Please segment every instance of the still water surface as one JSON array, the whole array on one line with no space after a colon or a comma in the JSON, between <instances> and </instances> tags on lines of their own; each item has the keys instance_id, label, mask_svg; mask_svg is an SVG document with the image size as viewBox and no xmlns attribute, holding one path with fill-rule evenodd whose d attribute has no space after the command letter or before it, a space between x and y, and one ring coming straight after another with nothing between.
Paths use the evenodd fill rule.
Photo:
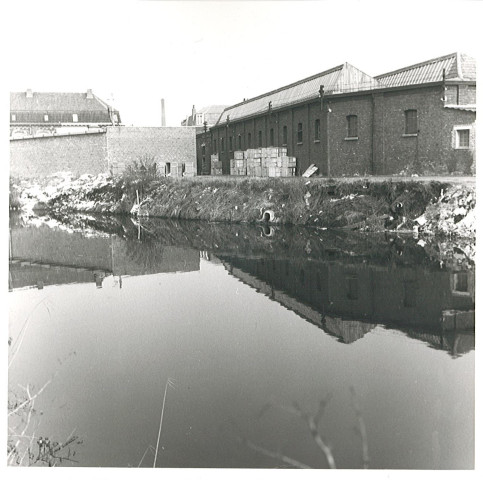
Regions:
<instances>
[{"instance_id":1,"label":"still water surface","mask_svg":"<svg viewBox=\"0 0 483 480\"><path fill-rule=\"evenodd\" d=\"M370 468L466 469L474 466L474 332L440 330L439 319L444 309L474 309L474 272L471 266L446 266L411 239L364 236L342 233L216 225L149 220L144 226L110 220L103 232L89 230L84 222L82 232L12 221L10 245L10 346L9 390L31 384L33 392L52 380L37 399L29 433L64 441L74 431L83 443L75 446L75 462L63 461L64 466L152 467L164 398L164 411L156 467L211 467L274 468L288 466L281 454L315 468L327 468L327 461L297 410L314 416L322 400L328 399L320 424L321 436L331 448L337 468L363 468L360 420L365 425ZM354 399L361 411L358 417Z\"/></svg>"}]
</instances>

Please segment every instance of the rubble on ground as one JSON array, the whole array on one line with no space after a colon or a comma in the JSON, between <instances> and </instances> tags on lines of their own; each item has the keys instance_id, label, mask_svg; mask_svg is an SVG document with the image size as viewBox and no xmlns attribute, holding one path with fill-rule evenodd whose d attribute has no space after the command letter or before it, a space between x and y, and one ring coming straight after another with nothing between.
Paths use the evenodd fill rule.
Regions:
<instances>
[{"instance_id":1,"label":"rubble on ground","mask_svg":"<svg viewBox=\"0 0 483 480\"><path fill-rule=\"evenodd\" d=\"M461 237L475 237L476 233L476 218L475 214L476 194L475 187L471 186L453 185L444 192L442 191L440 197L434 202L428 206L423 214L414 220L415 231L422 234L429 233L434 233L446 235L453 235Z\"/></svg>"}]
</instances>

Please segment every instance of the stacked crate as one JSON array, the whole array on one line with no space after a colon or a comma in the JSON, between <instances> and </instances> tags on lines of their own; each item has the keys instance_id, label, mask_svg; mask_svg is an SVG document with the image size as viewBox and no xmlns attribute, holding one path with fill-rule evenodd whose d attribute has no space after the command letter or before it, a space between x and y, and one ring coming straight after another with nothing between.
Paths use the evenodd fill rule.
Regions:
<instances>
[{"instance_id":1,"label":"stacked crate","mask_svg":"<svg viewBox=\"0 0 483 480\"><path fill-rule=\"evenodd\" d=\"M282 177L295 176L296 164L296 158L287 156L287 149L284 147L267 147L247 150L247 174L251 176L274 177Z\"/></svg>"},{"instance_id":2,"label":"stacked crate","mask_svg":"<svg viewBox=\"0 0 483 480\"><path fill-rule=\"evenodd\" d=\"M245 176L247 173L247 163L245 157L245 152L241 151L234 151L234 159L230 159L230 175Z\"/></svg>"},{"instance_id":3,"label":"stacked crate","mask_svg":"<svg viewBox=\"0 0 483 480\"><path fill-rule=\"evenodd\" d=\"M296 158L287 156L287 148L283 147L269 147L263 148L249 149L245 151L234 151L234 158L230 160L230 175L237 176L268 177L286 177L295 176L296 170ZM218 156L212 154L212 175L221 174L221 162L217 162ZM219 164L220 172L215 174L217 164Z\"/></svg>"},{"instance_id":4,"label":"stacked crate","mask_svg":"<svg viewBox=\"0 0 483 480\"><path fill-rule=\"evenodd\" d=\"M218 154L212 154L211 157L211 175L222 175L222 163L219 159Z\"/></svg>"},{"instance_id":5,"label":"stacked crate","mask_svg":"<svg viewBox=\"0 0 483 480\"><path fill-rule=\"evenodd\" d=\"M257 177L262 177L262 151L261 147L256 149L249 149L246 151L247 171L247 175Z\"/></svg>"}]
</instances>

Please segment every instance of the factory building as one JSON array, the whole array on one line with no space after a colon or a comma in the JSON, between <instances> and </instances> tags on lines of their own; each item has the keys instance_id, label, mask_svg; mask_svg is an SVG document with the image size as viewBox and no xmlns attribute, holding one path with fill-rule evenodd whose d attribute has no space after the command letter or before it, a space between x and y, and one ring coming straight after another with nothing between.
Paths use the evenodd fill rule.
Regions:
<instances>
[{"instance_id":1,"label":"factory building","mask_svg":"<svg viewBox=\"0 0 483 480\"><path fill-rule=\"evenodd\" d=\"M467 55L455 53L373 77L347 63L224 109L215 125L197 135L197 152L198 174L211 173L211 155L216 154L223 174L230 174L230 161L235 158L235 152L271 147L283 148L286 156L296 158L295 174L300 175L312 164L317 165L319 174L326 176L418 174L423 175L473 174L475 170L476 61Z\"/></svg>"}]
</instances>

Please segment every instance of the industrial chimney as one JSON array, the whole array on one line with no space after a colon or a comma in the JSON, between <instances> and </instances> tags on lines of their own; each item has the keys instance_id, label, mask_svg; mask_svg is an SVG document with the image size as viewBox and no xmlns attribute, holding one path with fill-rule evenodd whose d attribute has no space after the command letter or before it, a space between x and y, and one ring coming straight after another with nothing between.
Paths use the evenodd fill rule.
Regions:
<instances>
[{"instance_id":1,"label":"industrial chimney","mask_svg":"<svg viewBox=\"0 0 483 480\"><path fill-rule=\"evenodd\" d=\"M163 97L161 100L161 126L164 127L166 126L165 111L165 102Z\"/></svg>"},{"instance_id":2,"label":"industrial chimney","mask_svg":"<svg viewBox=\"0 0 483 480\"><path fill-rule=\"evenodd\" d=\"M93 99L93 94L92 89L88 89L87 91L86 98L89 99Z\"/></svg>"}]
</instances>

